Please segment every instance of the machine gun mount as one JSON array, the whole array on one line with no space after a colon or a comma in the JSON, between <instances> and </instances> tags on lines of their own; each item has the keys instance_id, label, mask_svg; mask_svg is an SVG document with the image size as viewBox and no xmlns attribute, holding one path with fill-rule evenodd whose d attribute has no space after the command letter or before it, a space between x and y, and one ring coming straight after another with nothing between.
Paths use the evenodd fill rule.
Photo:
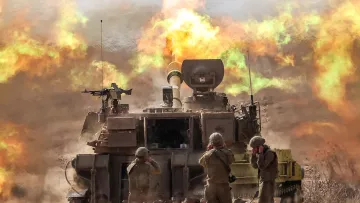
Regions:
<instances>
[{"instance_id":1,"label":"machine gun mount","mask_svg":"<svg viewBox=\"0 0 360 203\"><path fill-rule=\"evenodd\" d=\"M127 104L119 104L118 100L121 100L121 96L122 94L131 95L132 91L132 89L125 90L121 88L118 87L116 83L112 83L111 86L113 88L105 88L101 90L85 90L81 92L84 93L88 93L94 96L97 96L102 97L102 105L99 113L98 114L98 122L103 123L105 122L108 112L108 105L110 98L111 100L111 113L115 114L120 113L127 113L129 109L129 105Z\"/></svg>"}]
</instances>

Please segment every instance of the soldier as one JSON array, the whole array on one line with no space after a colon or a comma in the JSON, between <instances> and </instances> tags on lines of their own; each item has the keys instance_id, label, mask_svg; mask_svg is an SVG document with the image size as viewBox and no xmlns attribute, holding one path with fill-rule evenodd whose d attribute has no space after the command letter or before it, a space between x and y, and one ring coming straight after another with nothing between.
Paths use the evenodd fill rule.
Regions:
<instances>
[{"instance_id":1,"label":"soldier","mask_svg":"<svg viewBox=\"0 0 360 203\"><path fill-rule=\"evenodd\" d=\"M258 169L259 179L259 203L274 203L275 181L278 174L278 161L276 152L272 151L269 146L265 145L265 139L260 136L254 136L250 141L249 145L253 148L253 152L251 158L251 164L254 168Z\"/></svg>"},{"instance_id":2,"label":"soldier","mask_svg":"<svg viewBox=\"0 0 360 203\"><path fill-rule=\"evenodd\" d=\"M129 179L129 192L128 203L136 202L141 203L147 201L148 197L148 193L150 185L150 175L156 174L160 174L161 172L159 164L155 161L149 156L149 150L144 147L139 147L135 153L136 159L127 167L127 171Z\"/></svg>"},{"instance_id":3,"label":"soldier","mask_svg":"<svg viewBox=\"0 0 360 203\"><path fill-rule=\"evenodd\" d=\"M216 131L215 133L211 134L209 139L210 141L206 152L202 156L199 161L199 162L204 168L207 174L207 184L204 191L205 197L205 201L208 203L232 203L231 190L229 183L230 166L235 160L233 153L228 149L225 146L222 135Z\"/></svg>"}]
</instances>

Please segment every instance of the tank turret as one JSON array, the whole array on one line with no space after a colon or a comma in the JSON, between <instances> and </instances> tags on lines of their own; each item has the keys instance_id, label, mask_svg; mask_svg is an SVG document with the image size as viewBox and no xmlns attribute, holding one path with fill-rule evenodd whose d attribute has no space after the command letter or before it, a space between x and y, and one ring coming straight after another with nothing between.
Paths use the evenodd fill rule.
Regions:
<instances>
[{"instance_id":1,"label":"tank turret","mask_svg":"<svg viewBox=\"0 0 360 203\"><path fill-rule=\"evenodd\" d=\"M84 122L83 127L81 134L81 137L83 137L87 134L93 134L97 133L100 129L101 124L105 123L107 118L110 114L114 115L128 113L129 109L129 104L119 104L119 100L121 100L121 94L131 95L133 89L125 90L118 87L116 83L112 83L111 86L113 88L104 88L100 90L85 90L81 93L88 93L93 96L97 96L101 97L102 104L100 110L97 112L89 112ZM111 105L109 108L109 100L111 100Z\"/></svg>"}]
</instances>

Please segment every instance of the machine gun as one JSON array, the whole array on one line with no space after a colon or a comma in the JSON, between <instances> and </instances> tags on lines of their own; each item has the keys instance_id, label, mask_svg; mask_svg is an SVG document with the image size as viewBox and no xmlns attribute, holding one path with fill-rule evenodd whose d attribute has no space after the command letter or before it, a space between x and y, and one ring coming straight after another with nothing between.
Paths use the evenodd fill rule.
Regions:
<instances>
[{"instance_id":1,"label":"machine gun","mask_svg":"<svg viewBox=\"0 0 360 203\"><path fill-rule=\"evenodd\" d=\"M116 83L112 83L111 85L112 89L105 88L101 90L91 90L89 91L85 89L82 93L89 93L93 95L94 96L107 96L109 100L110 97L112 97L113 99L121 99L121 94L131 95L132 91L132 89L126 90L123 89L118 87ZM116 97L114 94L113 93L117 94L116 95Z\"/></svg>"},{"instance_id":2,"label":"machine gun","mask_svg":"<svg viewBox=\"0 0 360 203\"><path fill-rule=\"evenodd\" d=\"M88 93L94 96L97 96L102 97L102 106L98 115L99 115L99 122L103 123L104 121L105 123L106 114L106 110L108 107L108 102L110 98L112 101L112 105L111 109L112 113L118 113L118 100L121 100L121 96L122 94L131 95L132 91L132 89L125 90L121 88L118 87L116 83L112 83L111 86L113 88L105 88L101 90L85 90L81 92L83 93Z\"/></svg>"}]
</instances>

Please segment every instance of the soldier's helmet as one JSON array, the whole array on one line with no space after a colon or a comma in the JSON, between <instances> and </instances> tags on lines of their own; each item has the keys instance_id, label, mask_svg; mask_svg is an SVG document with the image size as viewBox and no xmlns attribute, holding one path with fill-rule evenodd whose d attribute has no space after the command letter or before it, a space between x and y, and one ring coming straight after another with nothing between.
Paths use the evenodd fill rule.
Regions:
<instances>
[{"instance_id":1,"label":"soldier's helmet","mask_svg":"<svg viewBox=\"0 0 360 203\"><path fill-rule=\"evenodd\" d=\"M214 133L212 133L209 138L210 144L212 144L214 146L220 146L224 145L223 137L220 133L216 132Z\"/></svg>"},{"instance_id":2,"label":"soldier's helmet","mask_svg":"<svg viewBox=\"0 0 360 203\"><path fill-rule=\"evenodd\" d=\"M254 148L257 147L261 146L261 145L265 144L265 139L262 137L258 135L257 135L252 138L251 139L249 143L250 147Z\"/></svg>"},{"instance_id":3,"label":"soldier's helmet","mask_svg":"<svg viewBox=\"0 0 360 203\"><path fill-rule=\"evenodd\" d=\"M149 154L149 150L147 148L143 147L140 147L136 150L135 155L135 156L140 158L141 157L147 157Z\"/></svg>"}]
</instances>

